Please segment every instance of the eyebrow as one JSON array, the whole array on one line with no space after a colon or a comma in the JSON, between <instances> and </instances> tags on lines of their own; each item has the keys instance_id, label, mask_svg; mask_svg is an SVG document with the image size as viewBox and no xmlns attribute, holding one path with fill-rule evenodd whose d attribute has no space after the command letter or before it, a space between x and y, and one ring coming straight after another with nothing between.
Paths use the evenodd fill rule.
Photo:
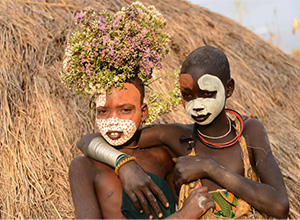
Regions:
<instances>
[{"instance_id":1,"label":"eyebrow","mask_svg":"<svg viewBox=\"0 0 300 220\"><path fill-rule=\"evenodd\" d=\"M119 109L121 107L127 106L127 105L135 107L135 105L131 103L125 103L118 105Z\"/></svg>"}]
</instances>

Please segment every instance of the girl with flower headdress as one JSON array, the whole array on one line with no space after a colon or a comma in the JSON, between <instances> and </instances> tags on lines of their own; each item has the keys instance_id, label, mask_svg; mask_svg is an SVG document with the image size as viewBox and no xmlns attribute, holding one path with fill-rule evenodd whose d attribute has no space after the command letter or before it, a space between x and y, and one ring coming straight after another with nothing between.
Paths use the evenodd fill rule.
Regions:
<instances>
[{"instance_id":1,"label":"girl with flower headdress","mask_svg":"<svg viewBox=\"0 0 300 220\"><path fill-rule=\"evenodd\" d=\"M140 3L134 3L122 9L112 17L105 11L99 16L91 9L77 15L77 21L82 25L81 29L76 30L68 43L62 76L63 81L69 88L76 89L78 94L90 94L96 97L96 124L104 140L96 141L94 150L87 152L91 157L95 156L102 152L104 156L115 168L86 157L75 158L70 165L69 172L70 185L77 218L107 219L158 218L186 219L198 218L214 205L211 195L206 192L207 188L198 186L185 202L183 208L175 213L175 203L174 188L172 179L173 163L168 152L162 148L140 149L137 144L140 133L140 123L146 120L148 113L148 108L144 101L144 82L151 78L151 68L160 67L161 60L166 54L166 46L169 36L161 31L164 21L161 15L152 7L147 8ZM157 193L159 202L148 205L145 201L141 201L140 208L136 209L133 203L125 192L119 179L118 174L124 164L128 164L135 160L147 173L146 177L150 183L154 181L157 185L153 184L152 190ZM115 147L115 151L107 150L103 144L107 142ZM144 194L150 196L146 188ZM126 176L128 180L132 176Z\"/></svg>"}]
</instances>

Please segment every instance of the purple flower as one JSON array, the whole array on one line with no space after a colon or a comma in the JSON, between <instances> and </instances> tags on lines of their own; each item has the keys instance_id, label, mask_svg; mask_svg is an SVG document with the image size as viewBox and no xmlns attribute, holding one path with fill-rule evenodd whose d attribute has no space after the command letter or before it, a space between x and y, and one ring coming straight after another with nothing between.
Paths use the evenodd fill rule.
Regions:
<instances>
[{"instance_id":1,"label":"purple flower","mask_svg":"<svg viewBox=\"0 0 300 220\"><path fill-rule=\"evenodd\" d=\"M98 30L104 30L105 32L106 29L105 24L101 22L98 24Z\"/></svg>"},{"instance_id":2,"label":"purple flower","mask_svg":"<svg viewBox=\"0 0 300 220\"><path fill-rule=\"evenodd\" d=\"M145 33L146 35L148 31L145 27L141 32L141 34L145 35Z\"/></svg>"},{"instance_id":3,"label":"purple flower","mask_svg":"<svg viewBox=\"0 0 300 220\"><path fill-rule=\"evenodd\" d=\"M121 16L117 16L114 21L112 25L113 29L115 27L120 20L121 18Z\"/></svg>"},{"instance_id":4,"label":"purple flower","mask_svg":"<svg viewBox=\"0 0 300 220\"><path fill-rule=\"evenodd\" d=\"M84 20L83 19L83 15L81 13L77 13L75 17L77 23L80 18L80 21Z\"/></svg>"}]
</instances>

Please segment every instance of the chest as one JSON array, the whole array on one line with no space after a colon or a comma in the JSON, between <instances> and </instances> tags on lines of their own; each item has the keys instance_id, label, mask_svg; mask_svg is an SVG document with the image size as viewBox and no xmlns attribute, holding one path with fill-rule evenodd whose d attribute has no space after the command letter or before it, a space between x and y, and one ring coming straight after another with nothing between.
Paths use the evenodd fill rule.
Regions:
<instances>
[{"instance_id":1,"label":"chest","mask_svg":"<svg viewBox=\"0 0 300 220\"><path fill-rule=\"evenodd\" d=\"M161 177L161 178L165 179L166 177L171 171L170 167L172 167L172 161L167 151L158 147L152 147L154 148L144 149L138 149L134 151L129 152L125 152L129 155L135 156L136 158L136 162L142 167L144 171L149 172Z\"/></svg>"},{"instance_id":2,"label":"chest","mask_svg":"<svg viewBox=\"0 0 300 220\"><path fill-rule=\"evenodd\" d=\"M205 145L199 141L197 141L196 144L195 151L197 156L201 157L210 158L222 166L230 170L231 171L241 175L244 175L244 166L242 150L239 143L237 143L230 147L218 149L212 148Z\"/></svg>"}]
</instances>

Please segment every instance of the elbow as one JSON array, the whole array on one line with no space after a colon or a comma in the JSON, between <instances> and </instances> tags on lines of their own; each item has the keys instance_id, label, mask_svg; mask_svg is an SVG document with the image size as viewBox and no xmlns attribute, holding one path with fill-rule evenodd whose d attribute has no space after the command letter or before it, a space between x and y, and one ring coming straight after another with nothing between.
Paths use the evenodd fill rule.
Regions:
<instances>
[{"instance_id":1,"label":"elbow","mask_svg":"<svg viewBox=\"0 0 300 220\"><path fill-rule=\"evenodd\" d=\"M271 216L277 219L287 219L289 212L289 202L288 198L284 199L281 199L281 200L274 208L275 213L274 211L275 216Z\"/></svg>"},{"instance_id":2,"label":"elbow","mask_svg":"<svg viewBox=\"0 0 300 220\"><path fill-rule=\"evenodd\" d=\"M92 134L87 134L82 137L77 143L76 145L79 150L86 156L88 155L88 147L93 138L101 136L101 134L99 133L94 133Z\"/></svg>"},{"instance_id":3,"label":"elbow","mask_svg":"<svg viewBox=\"0 0 300 220\"><path fill-rule=\"evenodd\" d=\"M82 141L83 142L81 138L76 144L76 147L82 152L83 148L82 145L83 145Z\"/></svg>"}]
</instances>

